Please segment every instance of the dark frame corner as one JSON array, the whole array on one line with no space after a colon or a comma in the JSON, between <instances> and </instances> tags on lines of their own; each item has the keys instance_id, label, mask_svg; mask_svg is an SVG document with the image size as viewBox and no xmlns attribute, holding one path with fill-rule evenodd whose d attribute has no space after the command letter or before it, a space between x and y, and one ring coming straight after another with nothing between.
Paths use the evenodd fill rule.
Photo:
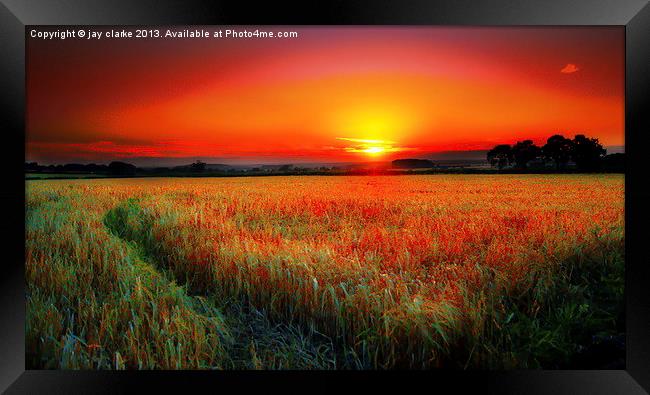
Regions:
<instances>
[{"instance_id":1,"label":"dark frame corner","mask_svg":"<svg viewBox=\"0 0 650 395\"><path fill-rule=\"evenodd\" d=\"M0 305L3 313L0 322L0 391L11 393L36 392L119 392L154 386L166 389L187 390L187 382L215 385L222 389L224 383L240 386L266 384L278 379L313 388L313 384L334 389L335 378L346 377L365 385L378 386L392 378L412 380L413 376L451 383L458 389L473 388L482 392L568 393L649 393L650 386L650 294L645 283L650 277L650 266L642 248L645 241L644 227L650 220L649 192L644 191L648 167L642 147L650 147L648 95L650 90L650 5L647 0L591 0L561 1L473 0L413 1L406 6L384 0L355 2L339 0L315 4L302 2L291 7L273 2L252 6L235 2L152 0L129 1L73 0L0 0L0 95L4 112L2 132L8 137L9 145L2 156L6 181L0 195L5 235L2 239L4 255L0 289ZM363 373L352 375L348 373L268 374L255 375L254 381L240 372L216 376L208 372L106 372L26 371L24 351L25 338L24 275L24 205L25 55L25 25L121 25L190 24L338 24L515 25L611 25L626 26L626 56L625 143L628 160L626 175L626 310L627 347L626 370L594 371L434 372L412 374L407 372Z\"/></svg>"}]
</instances>

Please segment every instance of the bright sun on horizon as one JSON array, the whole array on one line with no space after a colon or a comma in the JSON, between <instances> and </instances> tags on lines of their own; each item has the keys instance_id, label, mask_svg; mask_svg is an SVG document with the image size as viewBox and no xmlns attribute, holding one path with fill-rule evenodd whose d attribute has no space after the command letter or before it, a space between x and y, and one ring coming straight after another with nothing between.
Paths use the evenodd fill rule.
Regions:
<instances>
[{"instance_id":1,"label":"bright sun on horizon","mask_svg":"<svg viewBox=\"0 0 650 395\"><path fill-rule=\"evenodd\" d=\"M397 145L397 142L389 140L375 139L365 139L341 137L337 137L336 139L352 144L344 147L344 150L349 153L359 154L363 156L378 157L388 153L392 153L411 150L407 147L402 147Z\"/></svg>"},{"instance_id":2,"label":"bright sun on horizon","mask_svg":"<svg viewBox=\"0 0 650 395\"><path fill-rule=\"evenodd\" d=\"M381 154L385 152L385 150L383 147L374 146L370 147L362 151L373 156Z\"/></svg>"}]
</instances>

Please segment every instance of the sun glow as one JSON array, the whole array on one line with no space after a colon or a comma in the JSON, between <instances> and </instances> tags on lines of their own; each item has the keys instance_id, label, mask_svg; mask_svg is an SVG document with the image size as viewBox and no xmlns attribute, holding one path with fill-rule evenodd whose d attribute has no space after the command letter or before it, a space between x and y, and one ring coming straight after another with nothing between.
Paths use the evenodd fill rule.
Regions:
<instances>
[{"instance_id":1,"label":"sun glow","mask_svg":"<svg viewBox=\"0 0 650 395\"><path fill-rule=\"evenodd\" d=\"M377 155L385 152L385 148L376 146L372 146L363 150L363 152L364 152L371 155Z\"/></svg>"},{"instance_id":2,"label":"sun glow","mask_svg":"<svg viewBox=\"0 0 650 395\"><path fill-rule=\"evenodd\" d=\"M337 137L337 140L340 140L354 143L354 145L343 147L343 151L350 153L358 153L373 156L378 156L384 154L411 150L407 147L399 147L395 141L376 139L364 139L341 137Z\"/></svg>"}]
</instances>

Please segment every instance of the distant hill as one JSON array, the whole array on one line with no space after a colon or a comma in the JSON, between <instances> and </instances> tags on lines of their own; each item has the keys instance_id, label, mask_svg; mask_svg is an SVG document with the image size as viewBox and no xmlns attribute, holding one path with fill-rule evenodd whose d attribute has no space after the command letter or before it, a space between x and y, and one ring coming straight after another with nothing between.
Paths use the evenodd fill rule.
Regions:
<instances>
[{"instance_id":1,"label":"distant hill","mask_svg":"<svg viewBox=\"0 0 650 395\"><path fill-rule=\"evenodd\" d=\"M473 161L477 160L486 161L486 157L488 150L458 150L454 151L443 151L420 155L421 158L429 159L436 162L441 161Z\"/></svg>"},{"instance_id":2,"label":"distant hill","mask_svg":"<svg viewBox=\"0 0 650 395\"><path fill-rule=\"evenodd\" d=\"M223 170L227 170L231 168L233 168L233 166L224 164L205 164L205 169L208 170L214 170L218 171ZM171 167L173 169L190 169L192 166L192 164L185 164L183 165L179 165Z\"/></svg>"},{"instance_id":3,"label":"distant hill","mask_svg":"<svg viewBox=\"0 0 650 395\"><path fill-rule=\"evenodd\" d=\"M233 167L233 166L225 164L206 164L206 170L227 170Z\"/></svg>"},{"instance_id":4,"label":"distant hill","mask_svg":"<svg viewBox=\"0 0 650 395\"><path fill-rule=\"evenodd\" d=\"M423 159L398 159L392 161L392 167L400 169L413 169L432 168L436 166L431 160Z\"/></svg>"}]
</instances>

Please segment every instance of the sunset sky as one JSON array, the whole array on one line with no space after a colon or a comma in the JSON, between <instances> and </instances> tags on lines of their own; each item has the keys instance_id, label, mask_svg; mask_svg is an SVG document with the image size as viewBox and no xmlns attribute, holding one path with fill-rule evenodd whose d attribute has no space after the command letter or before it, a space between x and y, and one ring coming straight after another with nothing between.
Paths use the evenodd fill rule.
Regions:
<instances>
[{"instance_id":1,"label":"sunset sky","mask_svg":"<svg viewBox=\"0 0 650 395\"><path fill-rule=\"evenodd\" d=\"M63 40L27 39L27 160L42 163L105 163L116 160L162 165L200 158L210 163L266 163L345 162L433 156L443 152L487 150L496 144L532 139L539 144L556 131L570 138L580 133L599 138L602 144L615 150L624 145L624 28L599 28L329 27L264 27L269 31L298 31L298 38L271 39Z\"/></svg>"}]
</instances>

